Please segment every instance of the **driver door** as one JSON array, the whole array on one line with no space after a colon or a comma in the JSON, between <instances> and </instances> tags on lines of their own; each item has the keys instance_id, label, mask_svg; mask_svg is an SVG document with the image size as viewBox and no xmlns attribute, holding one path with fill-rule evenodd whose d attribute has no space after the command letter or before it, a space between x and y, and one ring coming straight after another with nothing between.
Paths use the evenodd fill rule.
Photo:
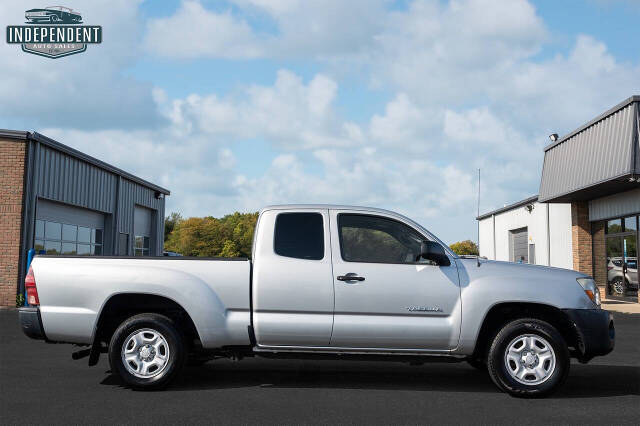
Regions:
<instances>
[{"instance_id":1,"label":"driver door","mask_svg":"<svg viewBox=\"0 0 640 426\"><path fill-rule=\"evenodd\" d=\"M429 261L420 258L420 243L427 238L415 229L391 216L346 210L330 210L333 275L335 293L334 325L330 343L332 347L355 348L366 348L376 350L394 349L419 350L453 350L458 344L461 319L460 290L456 265L453 258L450 266L437 266Z\"/></svg>"}]
</instances>

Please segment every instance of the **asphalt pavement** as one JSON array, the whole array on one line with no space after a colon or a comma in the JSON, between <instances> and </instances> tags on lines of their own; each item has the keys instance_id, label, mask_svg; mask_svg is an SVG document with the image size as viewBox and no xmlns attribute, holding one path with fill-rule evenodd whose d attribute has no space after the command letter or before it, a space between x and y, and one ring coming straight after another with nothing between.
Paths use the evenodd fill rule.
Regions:
<instances>
[{"instance_id":1,"label":"asphalt pavement","mask_svg":"<svg viewBox=\"0 0 640 426\"><path fill-rule=\"evenodd\" d=\"M87 367L87 358L77 361L71 359L72 346L51 344L28 339L19 330L16 310L1 309L0 314L0 423L4 425L23 424L154 424L475 424L594 424L605 425L640 424L640 315L615 314L617 333L616 349L608 356L595 359L587 365L572 363L570 376L562 389L549 398L538 400L517 399L499 392L486 374L463 364L428 364L417 366L399 363L348 361L304 361L249 359L238 362L224 360L211 362L201 367L188 367L175 385L161 392L137 392L122 386L120 380L110 373L107 359L103 354L97 367Z\"/></svg>"}]
</instances>

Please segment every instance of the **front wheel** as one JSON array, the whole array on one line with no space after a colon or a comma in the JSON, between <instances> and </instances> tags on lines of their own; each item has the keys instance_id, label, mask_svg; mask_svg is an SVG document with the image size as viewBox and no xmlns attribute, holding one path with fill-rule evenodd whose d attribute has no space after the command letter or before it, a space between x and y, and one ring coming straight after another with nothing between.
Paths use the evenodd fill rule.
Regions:
<instances>
[{"instance_id":1,"label":"front wheel","mask_svg":"<svg viewBox=\"0 0 640 426\"><path fill-rule=\"evenodd\" d=\"M134 388L142 390L163 388L169 384L178 374L184 365L186 358L186 350L184 340L181 333L172 320L162 315L149 313L134 316L124 321L117 329L112 337L109 347L109 360L112 372L117 373L125 383Z\"/></svg>"},{"instance_id":2,"label":"front wheel","mask_svg":"<svg viewBox=\"0 0 640 426\"><path fill-rule=\"evenodd\" d=\"M501 389L515 396L532 397L548 395L555 391L565 380L569 372L570 364L569 353L566 343L558 331L548 323L537 319L520 319L511 322L504 326L494 339L489 350L488 363L488 371L495 384Z\"/></svg>"}]
</instances>

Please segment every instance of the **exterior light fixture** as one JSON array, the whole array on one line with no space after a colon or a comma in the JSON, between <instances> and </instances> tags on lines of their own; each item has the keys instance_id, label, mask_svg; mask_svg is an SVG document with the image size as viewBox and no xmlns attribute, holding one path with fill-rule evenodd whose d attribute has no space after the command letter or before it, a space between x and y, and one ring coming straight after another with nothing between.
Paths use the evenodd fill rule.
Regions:
<instances>
[{"instance_id":1,"label":"exterior light fixture","mask_svg":"<svg viewBox=\"0 0 640 426\"><path fill-rule=\"evenodd\" d=\"M558 139L558 134L554 133L550 135L549 134L549 138L552 142L556 142Z\"/></svg>"}]
</instances>

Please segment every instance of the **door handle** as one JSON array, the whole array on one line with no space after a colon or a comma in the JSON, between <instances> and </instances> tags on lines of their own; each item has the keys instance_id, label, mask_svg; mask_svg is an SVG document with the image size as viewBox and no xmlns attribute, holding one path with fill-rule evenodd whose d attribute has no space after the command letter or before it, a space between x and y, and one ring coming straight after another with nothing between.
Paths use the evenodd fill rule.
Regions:
<instances>
[{"instance_id":1,"label":"door handle","mask_svg":"<svg viewBox=\"0 0 640 426\"><path fill-rule=\"evenodd\" d=\"M340 281L363 281L366 279L363 277L357 276L357 274L353 273L347 273L349 274L339 276L336 278Z\"/></svg>"}]
</instances>

